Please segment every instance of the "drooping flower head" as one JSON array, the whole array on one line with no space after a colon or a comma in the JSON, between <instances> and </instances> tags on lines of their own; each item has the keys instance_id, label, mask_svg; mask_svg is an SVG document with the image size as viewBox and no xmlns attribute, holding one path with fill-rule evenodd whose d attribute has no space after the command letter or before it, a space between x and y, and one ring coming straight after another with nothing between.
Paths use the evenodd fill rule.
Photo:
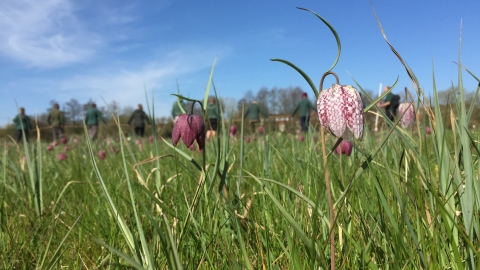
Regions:
<instances>
[{"instance_id":1,"label":"drooping flower head","mask_svg":"<svg viewBox=\"0 0 480 270\"><path fill-rule=\"evenodd\" d=\"M412 103L401 103L398 108L398 115L402 117L400 121L402 128L406 128L414 124L416 120L415 112L414 107Z\"/></svg>"},{"instance_id":2,"label":"drooping flower head","mask_svg":"<svg viewBox=\"0 0 480 270\"><path fill-rule=\"evenodd\" d=\"M149 138L149 142L152 143L153 143L154 139L152 134Z\"/></svg>"},{"instance_id":3,"label":"drooping flower head","mask_svg":"<svg viewBox=\"0 0 480 270\"><path fill-rule=\"evenodd\" d=\"M100 150L98 153L100 159L103 160L106 158L106 152L104 150Z\"/></svg>"},{"instance_id":4,"label":"drooping flower head","mask_svg":"<svg viewBox=\"0 0 480 270\"><path fill-rule=\"evenodd\" d=\"M61 139L61 143L63 144L67 144L68 140L67 142L67 138L63 137Z\"/></svg>"},{"instance_id":5,"label":"drooping flower head","mask_svg":"<svg viewBox=\"0 0 480 270\"><path fill-rule=\"evenodd\" d=\"M52 145L48 145L47 147L47 151L49 151L53 150L53 146Z\"/></svg>"},{"instance_id":6,"label":"drooping flower head","mask_svg":"<svg viewBox=\"0 0 480 270\"><path fill-rule=\"evenodd\" d=\"M235 125L231 125L230 128L230 137L234 137L235 136L237 131L237 127Z\"/></svg>"},{"instance_id":7,"label":"drooping flower head","mask_svg":"<svg viewBox=\"0 0 480 270\"><path fill-rule=\"evenodd\" d=\"M337 147L335 150L335 153L338 155L343 155L349 156L351 155L353 143L352 142L348 142L344 140L342 140L342 141Z\"/></svg>"},{"instance_id":8,"label":"drooping flower head","mask_svg":"<svg viewBox=\"0 0 480 270\"><path fill-rule=\"evenodd\" d=\"M321 125L324 126L327 131L336 137L341 137L346 141L351 142L355 138L359 140L363 139L363 131L364 123L363 106L360 95L357 90L357 89L349 85L340 85L337 77L337 83L332 85L332 87L325 90L321 91L318 97L317 104L318 114ZM321 90L325 76L333 73L329 72L324 74L321 81L320 90Z\"/></svg>"},{"instance_id":9,"label":"drooping flower head","mask_svg":"<svg viewBox=\"0 0 480 270\"><path fill-rule=\"evenodd\" d=\"M298 137L298 141L301 142L302 142L306 139L305 138L303 135L299 135Z\"/></svg>"},{"instance_id":10,"label":"drooping flower head","mask_svg":"<svg viewBox=\"0 0 480 270\"><path fill-rule=\"evenodd\" d=\"M70 149L69 148L66 144L64 147L64 151L66 152Z\"/></svg>"},{"instance_id":11,"label":"drooping flower head","mask_svg":"<svg viewBox=\"0 0 480 270\"><path fill-rule=\"evenodd\" d=\"M66 159L67 157L65 153L59 153L58 156L58 160L62 161Z\"/></svg>"},{"instance_id":12,"label":"drooping flower head","mask_svg":"<svg viewBox=\"0 0 480 270\"><path fill-rule=\"evenodd\" d=\"M58 145L58 141L54 140L52 144L53 146L57 146Z\"/></svg>"},{"instance_id":13,"label":"drooping flower head","mask_svg":"<svg viewBox=\"0 0 480 270\"><path fill-rule=\"evenodd\" d=\"M263 126L259 126L258 129L259 134L263 134L264 130Z\"/></svg>"},{"instance_id":14,"label":"drooping flower head","mask_svg":"<svg viewBox=\"0 0 480 270\"><path fill-rule=\"evenodd\" d=\"M426 127L425 128L426 134L431 134L431 132L432 132L430 127L428 126Z\"/></svg>"},{"instance_id":15,"label":"drooping flower head","mask_svg":"<svg viewBox=\"0 0 480 270\"><path fill-rule=\"evenodd\" d=\"M200 151L202 151L204 147L205 143L205 127L204 122L201 116L190 114L181 114L178 118L174 125L172 133L172 142L175 147L181 138L184 143L187 147L190 147L196 139Z\"/></svg>"}]
</instances>

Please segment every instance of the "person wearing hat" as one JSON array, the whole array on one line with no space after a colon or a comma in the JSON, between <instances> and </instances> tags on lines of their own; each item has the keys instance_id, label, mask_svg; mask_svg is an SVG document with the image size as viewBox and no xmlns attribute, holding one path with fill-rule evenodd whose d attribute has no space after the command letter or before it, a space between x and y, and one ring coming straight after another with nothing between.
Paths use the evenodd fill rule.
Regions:
<instances>
[{"instance_id":1,"label":"person wearing hat","mask_svg":"<svg viewBox=\"0 0 480 270\"><path fill-rule=\"evenodd\" d=\"M100 120L104 122L106 125L106 121L103 117L101 113L97 108L96 104L92 103L90 108L86 111L85 116L85 123L87 126L89 137L92 141L95 139L98 133L99 127L98 129L99 122Z\"/></svg>"},{"instance_id":2,"label":"person wearing hat","mask_svg":"<svg viewBox=\"0 0 480 270\"><path fill-rule=\"evenodd\" d=\"M142 137L144 136L145 124L145 122L149 124L150 124L150 120L149 118L143 110L142 104L138 104L138 109L134 111L130 118L128 122L129 125L133 125L135 133L137 136Z\"/></svg>"},{"instance_id":3,"label":"person wearing hat","mask_svg":"<svg viewBox=\"0 0 480 270\"><path fill-rule=\"evenodd\" d=\"M25 138L28 143L29 134L29 130L33 127L31 125L30 118L26 115L25 114L25 110L22 106L19 110L20 112L13 120L13 121L16 125L16 142L20 142L24 133L25 137Z\"/></svg>"},{"instance_id":4,"label":"person wearing hat","mask_svg":"<svg viewBox=\"0 0 480 270\"><path fill-rule=\"evenodd\" d=\"M313 106L311 102L307 97L307 93L303 92L305 93L302 93L302 99L298 102L296 106L293 110L290 116L294 116L297 111L299 111L300 119L301 129L303 132L307 132L309 127L310 117L310 110L317 112L317 108Z\"/></svg>"},{"instance_id":5,"label":"person wearing hat","mask_svg":"<svg viewBox=\"0 0 480 270\"><path fill-rule=\"evenodd\" d=\"M59 106L56 102L53 106L53 108L49 114L47 120L52 129L53 140L56 140L64 136L64 130L65 122L64 113L59 110Z\"/></svg>"}]
</instances>

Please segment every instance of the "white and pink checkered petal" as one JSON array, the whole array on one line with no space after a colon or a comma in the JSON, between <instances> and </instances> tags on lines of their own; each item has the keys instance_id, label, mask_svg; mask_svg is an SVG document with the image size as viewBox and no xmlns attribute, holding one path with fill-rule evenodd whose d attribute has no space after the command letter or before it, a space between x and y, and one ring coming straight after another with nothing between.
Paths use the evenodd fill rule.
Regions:
<instances>
[{"instance_id":1,"label":"white and pink checkered petal","mask_svg":"<svg viewBox=\"0 0 480 270\"><path fill-rule=\"evenodd\" d=\"M400 123L403 128L406 128L414 124L416 120L414 106L413 108L413 104L409 103L403 103L399 105L398 111L398 115L402 116Z\"/></svg>"},{"instance_id":2,"label":"white and pink checkered petal","mask_svg":"<svg viewBox=\"0 0 480 270\"><path fill-rule=\"evenodd\" d=\"M337 137L341 137L346 127L346 120L344 117L344 109L342 105L343 99L341 87L337 85L333 85L331 93L332 97L329 104L329 108L327 111L329 121L329 125L331 132Z\"/></svg>"},{"instance_id":3,"label":"white and pink checkered petal","mask_svg":"<svg viewBox=\"0 0 480 270\"><path fill-rule=\"evenodd\" d=\"M344 117L346 120L347 128L353 133L353 137L360 140L363 138L363 128L364 124L363 113L363 105L361 101L361 98L357 90L353 87L349 85L342 86L342 92L343 102L342 102ZM348 141L352 139L343 137Z\"/></svg>"},{"instance_id":4,"label":"white and pink checkered petal","mask_svg":"<svg viewBox=\"0 0 480 270\"><path fill-rule=\"evenodd\" d=\"M321 91L317 101L317 108L319 120L321 125L328 129L328 126L329 120L327 111L329 106L331 97L330 93L330 89L322 91Z\"/></svg>"}]
</instances>

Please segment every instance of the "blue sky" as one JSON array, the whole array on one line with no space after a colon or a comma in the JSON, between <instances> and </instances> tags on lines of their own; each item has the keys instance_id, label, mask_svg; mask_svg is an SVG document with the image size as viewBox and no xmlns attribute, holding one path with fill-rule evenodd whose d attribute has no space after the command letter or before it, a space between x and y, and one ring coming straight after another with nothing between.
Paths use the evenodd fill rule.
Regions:
<instances>
[{"instance_id":1,"label":"blue sky","mask_svg":"<svg viewBox=\"0 0 480 270\"><path fill-rule=\"evenodd\" d=\"M361 0L318 1L281 1L277 0L247 1L182 1L134 1L10 0L1 0L0 8L0 127L10 122L16 114L16 105L25 107L29 115L46 112L50 100L55 99L62 104L74 97L82 103L91 98L103 106L102 98L108 103L115 99L122 107L145 103L144 84L150 96L154 93L156 116L168 116L174 99L170 94L177 92L177 80L182 95L202 99L214 58L218 57L214 75L215 84L220 96L240 99L247 90L256 91L261 88L299 86L309 91L309 86L298 73L286 65L268 60L272 58L281 58L292 62L304 70L317 85L321 76L332 64L336 55L335 39L327 27L312 14L296 9L297 6L310 9L322 16L338 31L342 44L341 58L334 71L339 75L341 84L354 84L347 71L366 89L378 91L379 83L392 84L399 75L398 93L406 86L412 89L411 83L405 71L384 40L377 25L370 2ZM480 2L471 0L444 1L425 1L373 1L375 9L389 40L416 74L427 94L432 92L432 64L435 69L437 88L443 90L457 83L457 66L452 62L458 60L460 25L462 20L462 64L480 77ZM464 87L470 91L476 90L477 82L464 72ZM326 85L331 84L334 80L328 79Z\"/></svg>"}]
</instances>

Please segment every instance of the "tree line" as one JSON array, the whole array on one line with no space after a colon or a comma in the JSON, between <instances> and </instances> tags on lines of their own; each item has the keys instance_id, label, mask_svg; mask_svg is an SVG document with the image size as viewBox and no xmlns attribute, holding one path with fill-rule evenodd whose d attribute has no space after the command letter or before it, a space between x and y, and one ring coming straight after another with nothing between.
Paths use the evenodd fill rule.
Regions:
<instances>
[{"instance_id":1,"label":"tree line","mask_svg":"<svg viewBox=\"0 0 480 270\"><path fill-rule=\"evenodd\" d=\"M224 119L235 122L240 122L242 115L242 106L255 101L266 110L269 115L279 115L288 116L296 105L300 100L302 94L305 90L297 86L281 88L277 87L271 88L263 87L256 91L248 90L241 99L237 100L230 97L219 97L218 102L224 113ZM40 114L35 117L31 116L32 120L37 122L31 124L36 124L43 130L48 128L48 115L52 109L54 104L58 104L66 119L67 127L67 133L71 133L79 135L83 134L83 115L95 100L90 99L85 103L80 103L77 99L73 98L63 104L51 99L49 109L45 112ZM128 119L135 109L133 106L121 106L117 101L112 101L105 106L96 106L100 111L109 124L101 128L101 134L108 136L118 135L118 130L112 120L112 114L119 117L121 123L126 123ZM438 93L438 98L443 112L451 111L456 114L455 100L458 96L458 89L455 87L451 87ZM474 108L470 125L480 127L480 97L474 98L475 92L469 92L465 94L467 105L474 104ZM170 116L164 116L155 119L155 123L158 129L158 133L165 137L169 137L174 124ZM15 128L13 122L5 127L0 129L0 138L5 139ZM365 114L367 125L372 125L374 119L374 114ZM316 100L311 91L307 91L309 100L316 106ZM366 90L367 95L374 99L378 96L371 90ZM197 104L194 108L194 114L199 114L202 112ZM187 102L185 106L186 112L189 113L191 109L191 103ZM406 100L404 92L394 91L401 95L402 102ZM448 119L444 121L447 128L452 125ZM367 106L370 102L363 94L364 102ZM48 138L50 133L46 132L41 136ZM129 128L125 126L123 128L126 133L130 132ZM319 120L312 116L312 123ZM292 128L296 128L294 120Z\"/></svg>"}]
</instances>

